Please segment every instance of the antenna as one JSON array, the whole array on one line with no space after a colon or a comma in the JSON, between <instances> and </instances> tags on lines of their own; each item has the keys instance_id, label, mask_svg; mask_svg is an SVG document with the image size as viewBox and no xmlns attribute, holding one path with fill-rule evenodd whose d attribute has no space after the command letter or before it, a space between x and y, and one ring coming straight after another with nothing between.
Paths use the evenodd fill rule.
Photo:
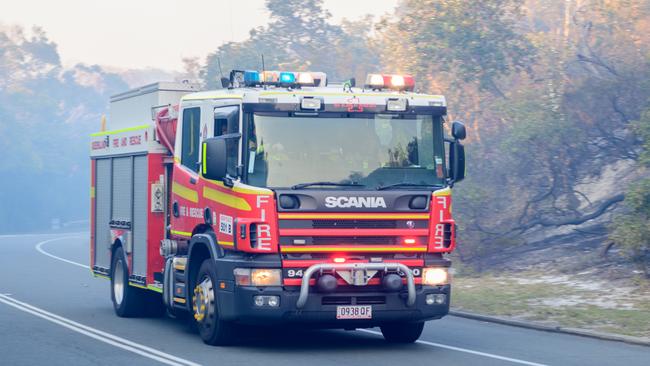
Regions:
<instances>
[{"instance_id":1,"label":"antenna","mask_svg":"<svg viewBox=\"0 0 650 366\"><path fill-rule=\"evenodd\" d=\"M223 88L230 88L231 84L230 79L223 76L220 59L221 58L217 57L218 67L220 74L220 80Z\"/></svg>"},{"instance_id":2,"label":"antenna","mask_svg":"<svg viewBox=\"0 0 650 366\"><path fill-rule=\"evenodd\" d=\"M265 67L264 56L265 55L261 54L262 68L262 78L261 82L265 91L267 88L265 82Z\"/></svg>"},{"instance_id":3,"label":"antenna","mask_svg":"<svg viewBox=\"0 0 650 366\"><path fill-rule=\"evenodd\" d=\"M223 78L223 75L221 65L220 59L221 58L217 57L218 67L220 73L220 77Z\"/></svg>"}]
</instances>

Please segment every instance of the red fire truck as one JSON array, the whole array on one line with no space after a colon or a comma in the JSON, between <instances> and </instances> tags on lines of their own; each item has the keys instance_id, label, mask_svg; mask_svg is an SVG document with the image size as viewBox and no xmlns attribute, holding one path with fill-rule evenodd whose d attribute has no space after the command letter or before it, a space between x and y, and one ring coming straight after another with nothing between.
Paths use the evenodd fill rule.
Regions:
<instances>
[{"instance_id":1,"label":"red fire truck","mask_svg":"<svg viewBox=\"0 0 650 366\"><path fill-rule=\"evenodd\" d=\"M207 92L190 83L155 83L111 97L109 127L92 135L91 150L92 171L90 261L93 275L111 280L111 297L117 316L128 317L161 312L188 313L205 343L216 345L231 344L240 325L282 324L345 329L379 327L388 342L414 342L422 332L424 321L443 317L448 313L450 294L449 260L443 256L455 249L455 224L451 214L451 187L464 178L464 126L456 121L450 126L451 137L444 136L446 102L443 96L415 93L412 76L371 74L359 88L353 79L343 83L329 83L324 72L234 71L221 81L225 88Z\"/></svg>"}]
</instances>

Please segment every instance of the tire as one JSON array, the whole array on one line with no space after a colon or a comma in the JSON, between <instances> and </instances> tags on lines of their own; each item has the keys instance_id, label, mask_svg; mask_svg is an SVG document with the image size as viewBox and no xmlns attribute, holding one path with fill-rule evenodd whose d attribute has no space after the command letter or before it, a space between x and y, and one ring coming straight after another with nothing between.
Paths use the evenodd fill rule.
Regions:
<instances>
[{"instance_id":1,"label":"tire","mask_svg":"<svg viewBox=\"0 0 650 366\"><path fill-rule=\"evenodd\" d=\"M236 335L235 326L231 323L220 319L218 307L216 299L217 294L216 287L217 280L215 262L210 258L204 260L199 269L196 279L191 288L192 320L205 344L217 346L233 345Z\"/></svg>"},{"instance_id":2,"label":"tire","mask_svg":"<svg viewBox=\"0 0 650 366\"><path fill-rule=\"evenodd\" d=\"M418 322L416 323L393 323L380 326L380 329L386 341L390 343L399 343L403 344L408 343L413 343L419 339L424 327L424 322Z\"/></svg>"},{"instance_id":3,"label":"tire","mask_svg":"<svg viewBox=\"0 0 650 366\"><path fill-rule=\"evenodd\" d=\"M111 297L115 313L120 317L134 317L142 315L146 307L145 295L142 290L129 285L128 276L128 266L122 248L117 248L114 252L111 268Z\"/></svg>"}]
</instances>

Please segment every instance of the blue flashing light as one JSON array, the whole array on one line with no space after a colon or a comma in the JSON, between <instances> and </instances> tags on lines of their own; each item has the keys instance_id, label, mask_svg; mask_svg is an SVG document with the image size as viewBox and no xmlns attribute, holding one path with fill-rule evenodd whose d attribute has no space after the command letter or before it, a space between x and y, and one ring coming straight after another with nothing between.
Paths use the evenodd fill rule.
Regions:
<instances>
[{"instance_id":1,"label":"blue flashing light","mask_svg":"<svg viewBox=\"0 0 650 366\"><path fill-rule=\"evenodd\" d=\"M260 84L260 75L258 71L252 71L248 70L244 72L244 84L248 86L252 86Z\"/></svg>"},{"instance_id":2,"label":"blue flashing light","mask_svg":"<svg viewBox=\"0 0 650 366\"><path fill-rule=\"evenodd\" d=\"M295 82L295 76L293 73L287 72L281 72L279 78L279 82L283 84L291 84Z\"/></svg>"}]
</instances>

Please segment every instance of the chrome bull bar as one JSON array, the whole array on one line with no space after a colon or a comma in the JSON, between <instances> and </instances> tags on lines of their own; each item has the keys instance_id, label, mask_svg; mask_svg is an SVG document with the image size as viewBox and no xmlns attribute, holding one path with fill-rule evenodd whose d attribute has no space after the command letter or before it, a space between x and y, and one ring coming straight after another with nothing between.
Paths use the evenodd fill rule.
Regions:
<instances>
[{"instance_id":1,"label":"chrome bull bar","mask_svg":"<svg viewBox=\"0 0 650 366\"><path fill-rule=\"evenodd\" d=\"M309 293L309 282L312 276L317 272L343 270L374 270L387 272L390 271L400 271L406 275L408 296L406 303L408 307L415 305L416 295L414 277L408 266L400 263L352 263L348 264L342 263L322 263L311 266L303 273L299 297L295 306L299 309L303 308L307 301Z\"/></svg>"}]
</instances>

